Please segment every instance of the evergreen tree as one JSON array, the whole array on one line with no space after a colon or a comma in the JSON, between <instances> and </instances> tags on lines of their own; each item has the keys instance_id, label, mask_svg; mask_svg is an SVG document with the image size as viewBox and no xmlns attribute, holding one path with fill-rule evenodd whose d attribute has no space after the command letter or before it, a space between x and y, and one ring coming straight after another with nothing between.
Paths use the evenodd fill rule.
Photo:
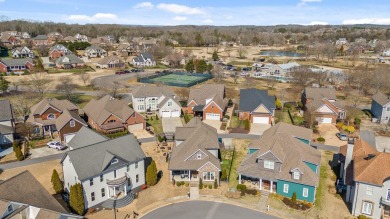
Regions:
<instances>
[{"instance_id":1,"label":"evergreen tree","mask_svg":"<svg viewBox=\"0 0 390 219\"><path fill-rule=\"evenodd\" d=\"M6 93L9 87L10 82L6 80L3 76L0 76L0 90L4 93Z\"/></svg>"},{"instance_id":2,"label":"evergreen tree","mask_svg":"<svg viewBox=\"0 0 390 219\"><path fill-rule=\"evenodd\" d=\"M213 71L213 66L210 62L207 66L207 72L210 73L211 73L212 69Z\"/></svg>"},{"instance_id":3,"label":"evergreen tree","mask_svg":"<svg viewBox=\"0 0 390 219\"><path fill-rule=\"evenodd\" d=\"M84 200L82 187L80 183L78 183L70 187L70 196L69 194L70 205L73 210L80 215L82 215L84 212Z\"/></svg>"},{"instance_id":4,"label":"evergreen tree","mask_svg":"<svg viewBox=\"0 0 390 219\"><path fill-rule=\"evenodd\" d=\"M150 163L148 167L147 166L146 177L146 183L148 186L152 186L156 184L157 182L157 169L156 164L154 160L152 160L151 165Z\"/></svg>"},{"instance_id":5,"label":"evergreen tree","mask_svg":"<svg viewBox=\"0 0 390 219\"><path fill-rule=\"evenodd\" d=\"M295 191L292 196L292 202L295 204L297 201L297 195Z\"/></svg>"},{"instance_id":6,"label":"evergreen tree","mask_svg":"<svg viewBox=\"0 0 390 219\"><path fill-rule=\"evenodd\" d=\"M19 162L20 161L23 160L24 156L23 158L23 154L20 147L16 141L14 141L13 144L13 150L15 154L15 156Z\"/></svg>"},{"instance_id":7,"label":"evergreen tree","mask_svg":"<svg viewBox=\"0 0 390 219\"><path fill-rule=\"evenodd\" d=\"M53 172L52 175L51 180L53 187L54 191L55 189L56 194L62 193L63 189L63 185L61 180L60 179L58 172L54 169L53 168Z\"/></svg>"},{"instance_id":8,"label":"evergreen tree","mask_svg":"<svg viewBox=\"0 0 390 219\"><path fill-rule=\"evenodd\" d=\"M217 51L214 51L212 55L212 59L215 61L219 60L219 57Z\"/></svg>"},{"instance_id":9,"label":"evergreen tree","mask_svg":"<svg viewBox=\"0 0 390 219\"><path fill-rule=\"evenodd\" d=\"M244 120L245 130L250 130L250 121L249 120L245 120L245 122Z\"/></svg>"},{"instance_id":10,"label":"evergreen tree","mask_svg":"<svg viewBox=\"0 0 390 219\"><path fill-rule=\"evenodd\" d=\"M199 178L199 189L203 189L203 183L202 178Z\"/></svg>"},{"instance_id":11,"label":"evergreen tree","mask_svg":"<svg viewBox=\"0 0 390 219\"><path fill-rule=\"evenodd\" d=\"M277 109L281 109L282 107L282 102L278 99L275 100L275 105Z\"/></svg>"},{"instance_id":12,"label":"evergreen tree","mask_svg":"<svg viewBox=\"0 0 390 219\"><path fill-rule=\"evenodd\" d=\"M196 72L198 73L202 73L207 71L207 65L206 61L202 59L203 60L198 60L196 63Z\"/></svg>"},{"instance_id":13,"label":"evergreen tree","mask_svg":"<svg viewBox=\"0 0 390 219\"><path fill-rule=\"evenodd\" d=\"M185 67L185 68L187 72L193 72L194 70L194 63L193 59L190 59L187 63Z\"/></svg>"},{"instance_id":14,"label":"evergreen tree","mask_svg":"<svg viewBox=\"0 0 390 219\"><path fill-rule=\"evenodd\" d=\"M214 189L217 189L218 187L218 183L216 178L214 181Z\"/></svg>"}]
</instances>

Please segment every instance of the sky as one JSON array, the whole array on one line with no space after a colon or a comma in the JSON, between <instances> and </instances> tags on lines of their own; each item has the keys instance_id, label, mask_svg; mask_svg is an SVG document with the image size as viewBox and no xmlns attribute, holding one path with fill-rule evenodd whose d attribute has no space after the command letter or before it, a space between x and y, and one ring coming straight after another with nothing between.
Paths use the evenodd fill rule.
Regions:
<instances>
[{"instance_id":1,"label":"sky","mask_svg":"<svg viewBox=\"0 0 390 219\"><path fill-rule=\"evenodd\" d=\"M0 19L20 19L36 21L46 21L83 24L90 23L140 25L212 25L219 26L242 25L267 25L290 24L312 25L321 24L332 24L336 25L347 24L390 24L390 0L384 0L192 0L148 0L144 1L128 0L14 0L0 0Z\"/></svg>"}]
</instances>

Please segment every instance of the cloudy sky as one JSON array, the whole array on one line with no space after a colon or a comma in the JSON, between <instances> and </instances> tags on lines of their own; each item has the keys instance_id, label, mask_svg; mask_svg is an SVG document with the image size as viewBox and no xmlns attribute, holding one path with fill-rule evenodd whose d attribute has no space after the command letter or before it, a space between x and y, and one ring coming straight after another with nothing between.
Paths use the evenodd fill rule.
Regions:
<instances>
[{"instance_id":1,"label":"cloudy sky","mask_svg":"<svg viewBox=\"0 0 390 219\"><path fill-rule=\"evenodd\" d=\"M126 0L111 0L107 1L97 0L0 0L0 17L11 19L22 19L40 21L47 21L84 24L89 23L109 23L143 25L183 25L187 24L198 25L248 25L309 24L390 24L390 0L384 0L196 0L192 1L186 0L148 0L144 1Z\"/></svg>"}]
</instances>

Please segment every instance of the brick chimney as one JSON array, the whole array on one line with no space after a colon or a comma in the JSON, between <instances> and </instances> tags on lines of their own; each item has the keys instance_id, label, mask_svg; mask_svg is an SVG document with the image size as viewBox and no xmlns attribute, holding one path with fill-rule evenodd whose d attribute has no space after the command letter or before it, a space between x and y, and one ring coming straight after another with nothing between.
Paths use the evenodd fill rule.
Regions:
<instances>
[{"instance_id":1,"label":"brick chimney","mask_svg":"<svg viewBox=\"0 0 390 219\"><path fill-rule=\"evenodd\" d=\"M344 185L345 184L346 178L346 171L351 162L353 158L354 143L354 139L352 138L348 138L347 151L346 151L344 167L343 176Z\"/></svg>"}]
</instances>

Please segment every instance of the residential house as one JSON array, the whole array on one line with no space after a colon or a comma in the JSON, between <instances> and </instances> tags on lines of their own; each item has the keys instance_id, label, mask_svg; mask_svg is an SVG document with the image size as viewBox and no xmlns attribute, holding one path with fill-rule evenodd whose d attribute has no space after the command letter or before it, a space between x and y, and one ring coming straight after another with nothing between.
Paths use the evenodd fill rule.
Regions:
<instances>
[{"instance_id":1,"label":"residential house","mask_svg":"<svg viewBox=\"0 0 390 219\"><path fill-rule=\"evenodd\" d=\"M109 138L103 135L102 135L95 131L85 126L83 126L72 138L67 144L68 145L70 150L72 150L83 147L86 145L90 145L109 140Z\"/></svg>"},{"instance_id":2,"label":"residential house","mask_svg":"<svg viewBox=\"0 0 390 219\"><path fill-rule=\"evenodd\" d=\"M53 42L57 42L62 41L64 37L63 36L61 33L57 32L49 32L51 33L47 34L48 39Z\"/></svg>"},{"instance_id":3,"label":"residential house","mask_svg":"<svg viewBox=\"0 0 390 219\"><path fill-rule=\"evenodd\" d=\"M14 140L15 125L14 124L13 112L10 101L8 100L0 100L0 149L7 146L11 145Z\"/></svg>"},{"instance_id":4,"label":"residential house","mask_svg":"<svg viewBox=\"0 0 390 219\"><path fill-rule=\"evenodd\" d=\"M225 86L221 84L205 84L198 88L191 88L190 91L186 110L187 112L196 116L200 116L204 119L209 120L220 120L223 118L226 106L228 101L225 97Z\"/></svg>"},{"instance_id":5,"label":"residential house","mask_svg":"<svg viewBox=\"0 0 390 219\"><path fill-rule=\"evenodd\" d=\"M0 59L0 72L6 72L4 73L13 72L19 74L23 73L25 70L29 70L33 68L34 66L34 64L31 58L25 58L21 59Z\"/></svg>"},{"instance_id":6,"label":"residential house","mask_svg":"<svg viewBox=\"0 0 390 219\"><path fill-rule=\"evenodd\" d=\"M68 219L80 219L84 218L83 216L75 215L68 212L41 184L30 172L24 171L0 183L0 218L7 219L15 219L19 218L38 219L59 218Z\"/></svg>"},{"instance_id":7,"label":"residential house","mask_svg":"<svg viewBox=\"0 0 390 219\"><path fill-rule=\"evenodd\" d=\"M11 35L17 38L18 40L23 39L29 39L30 37L30 35L26 32L10 31L5 31L1 33L0 36L7 35Z\"/></svg>"},{"instance_id":8,"label":"residential house","mask_svg":"<svg viewBox=\"0 0 390 219\"><path fill-rule=\"evenodd\" d=\"M382 56L390 56L390 48L385 49L382 53Z\"/></svg>"},{"instance_id":9,"label":"residential house","mask_svg":"<svg viewBox=\"0 0 390 219\"><path fill-rule=\"evenodd\" d=\"M64 37L63 40L63 41L68 42L72 42L72 43L78 40L73 36L66 36L68 37Z\"/></svg>"},{"instance_id":10,"label":"residential house","mask_svg":"<svg viewBox=\"0 0 390 219\"><path fill-rule=\"evenodd\" d=\"M95 45L88 47L87 47L84 52L84 56L86 56L90 58L94 58L99 57L106 56L107 54L106 50L105 50L98 46L93 46Z\"/></svg>"},{"instance_id":11,"label":"residential house","mask_svg":"<svg viewBox=\"0 0 390 219\"><path fill-rule=\"evenodd\" d=\"M309 115L313 117L313 119L319 123L326 123L330 124L332 123L336 123L337 119L344 119L346 116L346 110L340 107L340 106L337 102L336 97L336 93L334 88L323 88L307 87L303 92L301 98L302 103L305 109L305 113L309 113Z\"/></svg>"},{"instance_id":12,"label":"residential house","mask_svg":"<svg viewBox=\"0 0 390 219\"><path fill-rule=\"evenodd\" d=\"M379 92L373 96L372 95L371 112L372 113L374 118L377 118L380 123L384 124L388 124L390 120L390 96L386 95L381 92Z\"/></svg>"},{"instance_id":13,"label":"residential house","mask_svg":"<svg viewBox=\"0 0 390 219\"><path fill-rule=\"evenodd\" d=\"M84 61L75 55L73 54L68 54L60 57L55 61L57 69L58 68L67 69L81 67L85 66L85 65Z\"/></svg>"},{"instance_id":14,"label":"residential house","mask_svg":"<svg viewBox=\"0 0 390 219\"><path fill-rule=\"evenodd\" d=\"M63 171L64 187L65 192L69 193L71 186L77 183L81 183L83 189L85 208L88 209L97 206L101 206L104 208L119 208L128 205L134 198L134 193L140 190L141 186L145 184L145 155L140 146L140 144L133 135L126 135L121 137L113 139L105 139L99 142L94 139L90 142L81 138L81 146L67 152L63 157L61 161ZM73 138L78 138L78 134Z\"/></svg>"},{"instance_id":15,"label":"residential house","mask_svg":"<svg viewBox=\"0 0 390 219\"><path fill-rule=\"evenodd\" d=\"M73 37L77 40L75 41L84 42L89 42L89 40L87 36L85 35L83 35L78 33Z\"/></svg>"},{"instance_id":16,"label":"residential house","mask_svg":"<svg viewBox=\"0 0 390 219\"><path fill-rule=\"evenodd\" d=\"M197 182L202 179L203 184L213 184L216 179L219 185L221 167L220 152L220 145L216 129L204 123L198 118L195 117L183 127L176 127L176 132L175 139L176 143L172 150L172 152L169 160L168 169L170 172L170 181L180 181Z\"/></svg>"},{"instance_id":17,"label":"residential house","mask_svg":"<svg viewBox=\"0 0 390 219\"><path fill-rule=\"evenodd\" d=\"M142 85L135 88L132 92L132 101L133 107L136 112L148 112L157 111L160 117L181 117L181 106L176 98L176 94L169 88L165 86L160 86Z\"/></svg>"},{"instance_id":18,"label":"residential house","mask_svg":"<svg viewBox=\"0 0 390 219\"><path fill-rule=\"evenodd\" d=\"M239 184L244 184L250 187L277 194L286 197L291 198L295 192L298 200L310 202L314 202L317 189L319 182L319 177L321 158L321 152L313 148L309 144L312 134L312 130L280 122L274 126L265 131L261 137L252 141L248 148L248 154L244 159L238 169L239 179Z\"/></svg>"},{"instance_id":19,"label":"residential house","mask_svg":"<svg viewBox=\"0 0 390 219\"><path fill-rule=\"evenodd\" d=\"M136 55L137 53L137 48L133 45L135 44L123 43L119 45L117 49L118 54L119 54L124 57Z\"/></svg>"},{"instance_id":20,"label":"residential house","mask_svg":"<svg viewBox=\"0 0 390 219\"><path fill-rule=\"evenodd\" d=\"M274 112L276 108L275 105L275 96L269 96L267 90L261 90L252 88L250 89L240 89L240 100L238 110L239 120L250 120L251 123L272 124L273 120Z\"/></svg>"},{"instance_id":21,"label":"residential house","mask_svg":"<svg viewBox=\"0 0 390 219\"><path fill-rule=\"evenodd\" d=\"M61 44L56 44L50 48L48 53L50 58L52 59L56 59L61 57L65 55L71 54L72 53L68 48Z\"/></svg>"},{"instance_id":22,"label":"residential house","mask_svg":"<svg viewBox=\"0 0 390 219\"><path fill-rule=\"evenodd\" d=\"M96 64L96 67L99 68L104 69L123 68L125 67L125 63L117 56L115 55L111 55L100 59Z\"/></svg>"},{"instance_id":23,"label":"residential house","mask_svg":"<svg viewBox=\"0 0 390 219\"><path fill-rule=\"evenodd\" d=\"M33 51L26 46L22 46L24 47L16 47L13 49L12 50L12 57L15 58L34 58L35 56Z\"/></svg>"},{"instance_id":24,"label":"residential house","mask_svg":"<svg viewBox=\"0 0 390 219\"><path fill-rule=\"evenodd\" d=\"M62 142L68 142L71 138L82 126L86 126L86 124L80 117L80 109L74 104L67 100L59 100L55 98L45 98L38 103L31 107L31 112L27 120L27 121L32 123L36 125L35 133L45 136L46 135L50 135L50 136L54 133L58 133Z\"/></svg>"},{"instance_id":25,"label":"residential house","mask_svg":"<svg viewBox=\"0 0 390 219\"><path fill-rule=\"evenodd\" d=\"M8 57L8 48L4 46L3 47L0 43L0 58L3 57Z\"/></svg>"},{"instance_id":26,"label":"residential house","mask_svg":"<svg viewBox=\"0 0 390 219\"><path fill-rule=\"evenodd\" d=\"M125 101L114 98L109 95L107 95L102 98L98 100L92 99L83 109L88 118L88 122L91 127L102 133L110 133L128 130L131 132L133 131L145 129L146 125L145 119L142 115L138 113L128 106L128 105Z\"/></svg>"},{"instance_id":27,"label":"residential house","mask_svg":"<svg viewBox=\"0 0 390 219\"><path fill-rule=\"evenodd\" d=\"M156 66L156 61L153 56L149 53L141 53L140 55L134 58L133 59L133 65L137 67L141 67Z\"/></svg>"},{"instance_id":28,"label":"residential house","mask_svg":"<svg viewBox=\"0 0 390 219\"><path fill-rule=\"evenodd\" d=\"M390 166L390 154L385 152L380 152L375 149L375 146L368 143L363 139L355 140L350 138L347 145L340 148L340 164L341 162L340 172L344 185L344 189L346 190L345 197L346 202L350 204L351 213L355 216L363 215L370 218L390 218L390 171L388 167Z\"/></svg>"},{"instance_id":29,"label":"residential house","mask_svg":"<svg viewBox=\"0 0 390 219\"><path fill-rule=\"evenodd\" d=\"M39 47L42 46L47 46L51 45L51 41L52 42L46 35L39 35L31 39L30 43L33 48Z\"/></svg>"},{"instance_id":30,"label":"residential house","mask_svg":"<svg viewBox=\"0 0 390 219\"><path fill-rule=\"evenodd\" d=\"M358 38L356 38L354 42L355 43L362 45L365 45L367 42L366 38L360 37Z\"/></svg>"},{"instance_id":31,"label":"residential house","mask_svg":"<svg viewBox=\"0 0 390 219\"><path fill-rule=\"evenodd\" d=\"M339 46L348 44L348 42L346 38L340 38L336 41L336 45L338 45Z\"/></svg>"},{"instance_id":32,"label":"residential house","mask_svg":"<svg viewBox=\"0 0 390 219\"><path fill-rule=\"evenodd\" d=\"M187 61L187 60L182 54L178 53L173 53L163 58L161 62L164 65L172 67L182 66L186 65Z\"/></svg>"},{"instance_id":33,"label":"residential house","mask_svg":"<svg viewBox=\"0 0 390 219\"><path fill-rule=\"evenodd\" d=\"M20 45L20 41L14 36L9 34L2 34L0 38L1 42L2 45L7 47L10 48L11 48L16 45Z\"/></svg>"}]
</instances>

